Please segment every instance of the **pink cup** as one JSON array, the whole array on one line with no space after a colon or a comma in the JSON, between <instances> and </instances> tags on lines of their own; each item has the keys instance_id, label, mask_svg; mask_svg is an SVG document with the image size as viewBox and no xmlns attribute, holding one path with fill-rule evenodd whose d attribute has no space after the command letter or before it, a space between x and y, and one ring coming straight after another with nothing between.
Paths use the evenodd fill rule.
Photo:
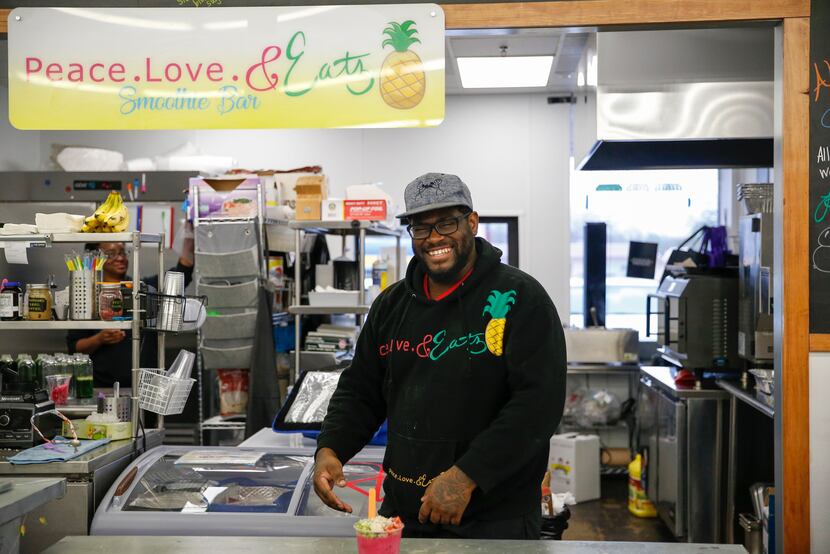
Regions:
<instances>
[{"instance_id":1,"label":"pink cup","mask_svg":"<svg viewBox=\"0 0 830 554\"><path fill-rule=\"evenodd\" d=\"M383 536L372 538L364 536L359 533L356 535L359 554L399 554L402 535L402 528Z\"/></svg>"}]
</instances>

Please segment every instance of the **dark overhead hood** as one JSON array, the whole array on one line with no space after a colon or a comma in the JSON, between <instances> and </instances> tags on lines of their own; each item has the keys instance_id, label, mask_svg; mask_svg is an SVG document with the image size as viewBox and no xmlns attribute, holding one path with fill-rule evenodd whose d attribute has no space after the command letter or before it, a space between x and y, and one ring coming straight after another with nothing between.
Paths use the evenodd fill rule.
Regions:
<instances>
[{"instance_id":1,"label":"dark overhead hood","mask_svg":"<svg viewBox=\"0 0 830 554\"><path fill-rule=\"evenodd\" d=\"M579 170L614 170L707 168L773 167L773 30L770 26L749 28L644 31L597 33L597 84L595 93L583 109L595 110L596 135L593 145L578 165Z\"/></svg>"},{"instance_id":2,"label":"dark overhead hood","mask_svg":"<svg viewBox=\"0 0 830 554\"><path fill-rule=\"evenodd\" d=\"M602 170L634 170L712 168L773 167L773 138L750 138L745 139L652 140L621 141L617 140L603 140L597 141L578 169L591 171Z\"/></svg>"}]
</instances>

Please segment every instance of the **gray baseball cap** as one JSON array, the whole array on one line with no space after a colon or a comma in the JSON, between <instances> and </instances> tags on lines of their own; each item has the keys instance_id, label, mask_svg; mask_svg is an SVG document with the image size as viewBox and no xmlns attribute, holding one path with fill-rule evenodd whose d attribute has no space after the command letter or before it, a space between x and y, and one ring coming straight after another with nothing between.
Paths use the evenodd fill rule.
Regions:
<instances>
[{"instance_id":1,"label":"gray baseball cap","mask_svg":"<svg viewBox=\"0 0 830 554\"><path fill-rule=\"evenodd\" d=\"M419 177L407 185L404 196L406 211L396 216L401 219L432 210L456 206L464 206L472 210L473 206L470 191L457 175L438 173L428 173Z\"/></svg>"}]
</instances>

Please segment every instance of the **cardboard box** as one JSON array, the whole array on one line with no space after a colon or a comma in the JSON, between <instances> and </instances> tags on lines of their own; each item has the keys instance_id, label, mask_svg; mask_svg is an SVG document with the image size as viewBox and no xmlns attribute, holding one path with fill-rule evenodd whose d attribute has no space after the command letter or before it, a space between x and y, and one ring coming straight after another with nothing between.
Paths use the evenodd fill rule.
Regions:
<instances>
[{"instance_id":1,"label":"cardboard box","mask_svg":"<svg viewBox=\"0 0 830 554\"><path fill-rule=\"evenodd\" d=\"M348 221L354 220L377 221L385 221L387 216L387 201L382 199L350 200L348 199L343 202L344 208L344 219Z\"/></svg>"},{"instance_id":2,"label":"cardboard box","mask_svg":"<svg viewBox=\"0 0 830 554\"><path fill-rule=\"evenodd\" d=\"M325 177L321 175L315 175L313 176L306 176L298 178L294 188L296 196L296 220L322 220L322 204L327 195Z\"/></svg>"},{"instance_id":3,"label":"cardboard box","mask_svg":"<svg viewBox=\"0 0 830 554\"><path fill-rule=\"evenodd\" d=\"M579 435L575 433L555 435L550 439L549 467L551 478L551 490L555 493L572 492L577 502L592 500L600 498L600 462L599 437L595 435Z\"/></svg>"},{"instance_id":4,"label":"cardboard box","mask_svg":"<svg viewBox=\"0 0 830 554\"><path fill-rule=\"evenodd\" d=\"M198 212L200 218L229 218L238 217L242 218L255 217L259 212L257 193L259 177L237 176L218 178L206 178L198 177L189 179L191 201L195 198L194 190L198 188ZM191 202L191 210L195 209Z\"/></svg>"},{"instance_id":5,"label":"cardboard box","mask_svg":"<svg viewBox=\"0 0 830 554\"><path fill-rule=\"evenodd\" d=\"M274 173L280 204L283 206L288 206L293 209L296 205L296 199L295 186L298 180L305 177L323 177L322 170L320 167L312 167L308 168L302 168L302 170L279 173Z\"/></svg>"}]
</instances>

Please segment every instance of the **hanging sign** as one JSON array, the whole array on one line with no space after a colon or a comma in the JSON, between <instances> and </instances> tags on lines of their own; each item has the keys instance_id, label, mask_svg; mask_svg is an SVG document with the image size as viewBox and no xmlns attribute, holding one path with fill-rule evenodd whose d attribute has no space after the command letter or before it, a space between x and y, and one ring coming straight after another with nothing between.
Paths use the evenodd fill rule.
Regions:
<instances>
[{"instance_id":1,"label":"hanging sign","mask_svg":"<svg viewBox=\"0 0 830 554\"><path fill-rule=\"evenodd\" d=\"M8 17L9 115L12 126L26 130L283 128L380 127L438 126L444 117L444 13L436 4L219 8L207 10L128 8L17 8Z\"/></svg>"}]
</instances>

